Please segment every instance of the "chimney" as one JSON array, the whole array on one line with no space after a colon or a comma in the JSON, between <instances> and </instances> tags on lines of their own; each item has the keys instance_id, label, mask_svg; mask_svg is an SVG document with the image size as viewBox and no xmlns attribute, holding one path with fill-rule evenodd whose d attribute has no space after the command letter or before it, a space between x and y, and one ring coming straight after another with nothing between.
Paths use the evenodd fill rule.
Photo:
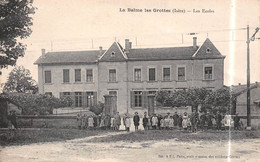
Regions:
<instances>
[{"instance_id":1,"label":"chimney","mask_svg":"<svg viewBox=\"0 0 260 162\"><path fill-rule=\"evenodd\" d=\"M102 46L99 46L99 53L98 57L102 56L103 52Z\"/></svg>"},{"instance_id":2,"label":"chimney","mask_svg":"<svg viewBox=\"0 0 260 162\"><path fill-rule=\"evenodd\" d=\"M130 46L131 42L129 42L129 39L125 39L125 52L128 53L129 53Z\"/></svg>"},{"instance_id":3,"label":"chimney","mask_svg":"<svg viewBox=\"0 0 260 162\"><path fill-rule=\"evenodd\" d=\"M193 37L193 48L197 48L197 37Z\"/></svg>"},{"instance_id":4,"label":"chimney","mask_svg":"<svg viewBox=\"0 0 260 162\"><path fill-rule=\"evenodd\" d=\"M42 53L42 57L45 57L45 49L41 49Z\"/></svg>"}]
</instances>

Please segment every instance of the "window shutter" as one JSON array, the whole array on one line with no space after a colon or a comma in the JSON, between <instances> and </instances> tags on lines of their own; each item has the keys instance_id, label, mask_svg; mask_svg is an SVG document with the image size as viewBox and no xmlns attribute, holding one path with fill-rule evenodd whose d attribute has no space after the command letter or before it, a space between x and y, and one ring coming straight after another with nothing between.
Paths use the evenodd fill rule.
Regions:
<instances>
[{"instance_id":1,"label":"window shutter","mask_svg":"<svg viewBox=\"0 0 260 162\"><path fill-rule=\"evenodd\" d=\"M97 92L93 92L94 98L94 105L97 105Z\"/></svg>"},{"instance_id":2,"label":"window shutter","mask_svg":"<svg viewBox=\"0 0 260 162\"><path fill-rule=\"evenodd\" d=\"M142 96L142 106L143 108L147 108L148 102L148 100L147 93L148 95L147 91L143 91Z\"/></svg>"},{"instance_id":3,"label":"window shutter","mask_svg":"<svg viewBox=\"0 0 260 162\"><path fill-rule=\"evenodd\" d=\"M130 91L130 98L131 108L134 108L134 91Z\"/></svg>"}]
</instances>

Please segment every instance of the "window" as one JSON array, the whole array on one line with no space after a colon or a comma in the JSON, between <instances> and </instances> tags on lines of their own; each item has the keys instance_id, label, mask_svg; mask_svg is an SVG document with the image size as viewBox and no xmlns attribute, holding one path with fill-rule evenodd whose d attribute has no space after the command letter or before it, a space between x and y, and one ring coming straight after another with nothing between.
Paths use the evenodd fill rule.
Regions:
<instances>
[{"instance_id":1,"label":"window","mask_svg":"<svg viewBox=\"0 0 260 162\"><path fill-rule=\"evenodd\" d=\"M163 68L163 81L170 81L170 68Z\"/></svg>"},{"instance_id":2,"label":"window","mask_svg":"<svg viewBox=\"0 0 260 162\"><path fill-rule=\"evenodd\" d=\"M75 82L81 82L81 69L75 69Z\"/></svg>"},{"instance_id":3,"label":"window","mask_svg":"<svg viewBox=\"0 0 260 162\"><path fill-rule=\"evenodd\" d=\"M148 94L151 95L155 95L156 93L156 91L148 91Z\"/></svg>"},{"instance_id":4,"label":"window","mask_svg":"<svg viewBox=\"0 0 260 162\"><path fill-rule=\"evenodd\" d=\"M88 108L89 107L90 107L94 105L94 93L92 92L88 92L86 93L87 95L87 104L86 102Z\"/></svg>"},{"instance_id":5,"label":"window","mask_svg":"<svg viewBox=\"0 0 260 162\"><path fill-rule=\"evenodd\" d=\"M63 92L63 97L70 97L70 92Z\"/></svg>"},{"instance_id":6,"label":"window","mask_svg":"<svg viewBox=\"0 0 260 162\"><path fill-rule=\"evenodd\" d=\"M117 91L109 91L109 95L116 96L117 96Z\"/></svg>"},{"instance_id":7,"label":"window","mask_svg":"<svg viewBox=\"0 0 260 162\"><path fill-rule=\"evenodd\" d=\"M78 107L82 107L82 93L80 92L75 92L75 106Z\"/></svg>"},{"instance_id":8,"label":"window","mask_svg":"<svg viewBox=\"0 0 260 162\"><path fill-rule=\"evenodd\" d=\"M50 71L45 71L45 83L51 83L51 71L49 70Z\"/></svg>"},{"instance_id":9,"label":"window","mask_svg":"<svg viewBox=\"0 0 260 162\"><path fill-rule=\"evenodd\" d=\"M134 69L134 81L141 81L141 69Z\"/></svg>"},{"instance_id":10,"label":"window","mask_svg":"<svg viewBox=\"0 0 260 162\"><path fill-rule=\"evenodd\" d=\"M208 67L204 67L204 79L207 80L212 80L213 79L212 74L213 70L212 66L206 66Z\"/></svg>"},{"instance_id":11,"label":"window","mask_svg":"<svg viewBox=\"0 0 260 162\"><path fill-rule=\"evenodd\" d=\"M155 81L155 68L149 68L149 81Z\"/></svg>"},{"instance_id":12,"label":"window","mask_svg":"<svg viewBox=\"0 0 260 162\"><path fill-rule=\"evenodd\" d=\"M206 53L211 53L211 49L209 48L207 48L206 51Z\"/></svg>"},{"instance_id":13,"label":"window","mask_svg":"<svg viewBox=\"0 0 260 162\"><path fill-rule=\"evenodd\" d=\"M184 81L185 79L185 67L178 67L178 81Z\"/></svg>"},{"instance_id":14,"label":"window","mask_svg":"<svg viewBox=\"0 0 260 162\"><path fill-rule=\"evenodd\" d=\"M113 50L111 53L112 58L113 57L115 56L115 52Z\"/></svg>"},{"instance_id":15,"label":"window","mask_svg":"<svg viewBox=\"0 0 260 162\"><path fill-rule=\"evenodd\" d=\"M116 69L110 69L109 72L109 82L115 82L116 80Z\"/></svg>"},{"instance_id":16,"label":"window","mask_svg":"<svg viewBox=\"0 0 260 162\"><path fill-rule=\"evenodd\" d=\"M63 69L63 82L65 83L69 83L70 79L69 74L69 69Z\"/></svg>"},{"instance_id":17,"label":"window","mask_svg":"<svg viewBox=\"0 0 260 162\"><path fill-rule=\"evenodd\" d=\"M137 107L142 107L142 91L135 91L134 94L134 106Z\"/></svg>"},{"instance_id":18,"label":"window","mask_svg":"<svg viewBox=\"0 0 260 162\"><path fill-rule=\"evenodd\" d=\"M91 69L87 69L86 72L86 82L93 82L93 70Z\"/></svg>"},{"instance_id":19,"label":"window","mask_svg":"<svg viewBox=\"0 0 260 162\"><path fill-rule=\"evenodd\" d=\"M45 95L50 96L52 96L52 92L45 92Z\"/></svg>"}]
</instances>

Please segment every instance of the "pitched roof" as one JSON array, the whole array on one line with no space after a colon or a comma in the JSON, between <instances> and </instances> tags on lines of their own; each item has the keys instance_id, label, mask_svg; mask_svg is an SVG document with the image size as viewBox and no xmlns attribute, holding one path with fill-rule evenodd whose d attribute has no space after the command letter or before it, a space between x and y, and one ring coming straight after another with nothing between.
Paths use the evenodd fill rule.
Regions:
<instances>
[{"instance_id":1,"label":"pitched roof","mask_svg":"<svg viewBox=\"0 0 260 162\"><path fill-rule=\"evenodd\" d=\"M175 59L181 59L179 60L187 59L191 59L193 54L196 52L197 48L195 48L191 46L192 47L177 47L159 48L149 48L135 49L131 49L129 50L129 54L127 54L127 56L129 59L130 60L156 60Z\"/></svg>"},{"instance_id":2,"label":"pitched roof","mask_svg":"<svg viewBox=\"0 0 260 162\"><path fill-rule=\"evenodd\" d=\"M69 63L67 64L76 63L95 63L98 59L99 54L100 56L100 51L98 50L93 50L91 51L73 51L55 52L50 52L46 53L44 57L41 56L41 57L37 59L37 61L33 64L52 64ZM106 51L102 50L102 54L103 53Z\"/></svg>"},{"instance_id":3,"label":"pitched roof","mask_svg":"<svg viewBox=\"0 0 260 162\"><path fill-rule=\"evenodd\" d=\"M211 41L207 38L197 51L194 53L193 58L199 59L200 58L225 58L225 56L221 55L221 54Z\"/></svg>"},{"instance_id":4,"label":"pitched roof","mask_svg":"<svg viewBox=\"0 0 260 162\"><path fill-rule=\"evenodd\" d=\"M232 92L235 96L238 96L246 92L247 90L247 84L242 84L244 85L233 85L230 87ZM257 82L255 83L251 83L250 86L250 90L255 88L259 87L259 83Z\"/></svg>"},{"instance_id":5,"label":"pitched roof","mask_svg":"<svg viewBox=\"0 0 260 162\"><path fill-rule=\"evenodd\" d=\"M77 51L55 52L48 52L43 58L42 56L33 64L80 64L78 63L86 64L95 63L98 61L104 62L108 62L132 60L145 60L149 61L158 60L171 60L206 59L223 59L226 57L220 54L220 53L210 40L207 38L203 44L199 48L191 46L185 47L177 47L155 48L146 48L130 49L128 54L125 53L123 48L118 42L114 42L107 51L102 50L103 55L100 57L100 50L84 51ZM206 50L209 49L209 52Z\"/></svg>"},{"instance_id":6,"label":"pitched roof","mask_svg":"<svg viewBox=\"0 0 260 162\"><path fill-rule=\"evenodd\" d=\"M123 52L123 48L122 47L118 42L114 42L110 47L99 59L99 61L104 62L108 62L121 61L125 61L127 58L126 54Z\"/></svg>"}]
</instances>

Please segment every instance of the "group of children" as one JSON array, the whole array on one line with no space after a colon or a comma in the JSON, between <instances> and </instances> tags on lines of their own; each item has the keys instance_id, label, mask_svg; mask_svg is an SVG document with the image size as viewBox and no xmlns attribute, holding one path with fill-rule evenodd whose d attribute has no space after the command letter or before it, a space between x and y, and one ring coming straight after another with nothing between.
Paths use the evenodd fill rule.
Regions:
<instances>
[{"instance_id":1,"label":"group of children","mask_svg":"<svg viewBox=\"0 0 260 162\"><path fill-rule=\"evenodd\" d=\"M200 116L198 112L194 112L189 115L186 112L182 115L175 112L175 114L171 115L168 113L164 116L160 114L153 114L149 117L145 111L142 119L142 123L144 130L157 129L168 129L166 130L177 129L182 130L190 132L196 132L199 128L203 131L210 129L216 128L218 131L223 129L232 127L232 122L235 129L238 129L238 126L241 125L240 119L237 114L233 119L231 115L227 115L223 116L218 112L214 115L206 112L201 115ZM87 116L78 114L77 117L78 127L82 129L89 128L98 127L107 130L107 129L118 130L121 124L121 118L118 111L115 115L93 115ZM131 124L131 120L130 115L124 114L123 119L123 124L126 131L130 131ZM140 117L136 111L133 118L133 123L137 132L140 122Z\"/></svg>"}]
</instances>

